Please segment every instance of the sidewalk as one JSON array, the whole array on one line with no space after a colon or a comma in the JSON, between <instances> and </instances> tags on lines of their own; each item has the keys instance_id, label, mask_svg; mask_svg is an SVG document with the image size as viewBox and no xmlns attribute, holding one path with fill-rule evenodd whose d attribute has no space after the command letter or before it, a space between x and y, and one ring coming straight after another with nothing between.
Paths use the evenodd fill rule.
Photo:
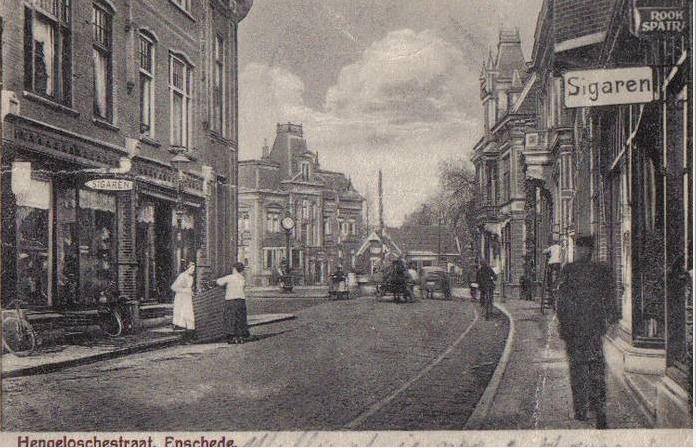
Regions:
<instances>
[{"instance_id":1,"label":"sidewalk","mask_svg":"<svg viewBox=\"0 0 696 448\"><path fill-rule=\"evenodd\" d=\"M574 419L568 367L564 343L559 337L555 315L550 309L542 316L538 302L515 300L508 300L503 304L497 304L511 319L510 339L489 386L467 424L467 429L594 429L594 420L592 416L588 422L581 422ZM607 407L609 428L651 428L650 420L639 410L639 406L617 377L613 377L607 365Z\"/></svg>"},{"instance_id":2,"label":"sidewalk","mask_svg":"<svg viewBox=\"0 0 696 448\"><path fill-rule=\"evenodd\" d=\"M7 378L46 373L66 368L124 356L140 352L153 350L177 344L181 341L182 333L173 331L170 326L149 329L136 334L96 341L87 337L83 345L77 344L49 347L38 351L33 355L25 357L18 357L12 354L3 354L1 358L2 370L2 378ZM248 316L248 323L250 327L288 320L296 318L293 314L257 314Z\"/></svg>"}]
</instances>

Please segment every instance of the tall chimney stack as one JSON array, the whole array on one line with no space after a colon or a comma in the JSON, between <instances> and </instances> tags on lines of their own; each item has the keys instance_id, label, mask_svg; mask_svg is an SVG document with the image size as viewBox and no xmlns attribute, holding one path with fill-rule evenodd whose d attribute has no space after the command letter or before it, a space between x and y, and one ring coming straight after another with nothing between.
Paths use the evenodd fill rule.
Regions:
<instances>
[{"instance_id":1,"label":"tall chimney stack","mask_svg":"<svg viewBox=\"0 0 696 448\"><path fill-rule=\"evenodd\" d=\"M384 228L383 209L383 191L382 176L382 172L380 168L379 172L378 183L378 196L379 204L378 202L379 211L378 209L379 217L379 236L382 237Z\"/></svg>"}]
</instances>

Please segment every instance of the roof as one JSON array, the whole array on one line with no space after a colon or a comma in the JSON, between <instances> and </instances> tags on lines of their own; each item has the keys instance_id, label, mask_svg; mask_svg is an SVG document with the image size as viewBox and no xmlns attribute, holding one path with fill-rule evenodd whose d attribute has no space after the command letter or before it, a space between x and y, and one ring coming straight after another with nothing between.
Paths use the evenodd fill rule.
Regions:
<instances>
[{"instance_id":1,"label":"roof","mask_svg":"<svg viewBox=\"0 0 696 448\"><path fill-rule=\"evenodd\" d=\"M498 52L495 64L495 68L499 77L512 79L515 71L517 71L519 76L524 78L526 69L526 65L522 50L520 36L518 30L511 31L501 30L499 35Z\"/></svg>"},{"instance_id":2,"label":"roof","mask_svg":"<svg viewBox=\"0 0 696 448\"><path fill-rule=\"evenodd\" d=\"M456 236L444 226L439 226L435 225L431 226L410 225L397 228L386 228L385 232L403 252L407 253L412 252L427 252L438 253L438 245L442 254L460 254L459 245Z\"/></svg>"}]
</instances>

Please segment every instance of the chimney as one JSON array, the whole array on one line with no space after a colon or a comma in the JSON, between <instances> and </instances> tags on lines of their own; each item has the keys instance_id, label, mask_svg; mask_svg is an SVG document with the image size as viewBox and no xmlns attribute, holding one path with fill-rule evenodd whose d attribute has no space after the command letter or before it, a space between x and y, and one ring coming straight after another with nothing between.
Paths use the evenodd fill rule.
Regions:
<instances>
[{"instance_id":1,"label":"chimney","mask_svg":"<svg viewBox=\"0 0 696 448\"><path fill-rule=\"evenodd\" d=\"M379 173L378 181L378 185L379 211L378 209L379 217L379 236L382 237L384 228L383 211L383 193L382 176L382 172L380 168Z\"/></svg>"},{"instance_id":2,"label":"chimney","mask_svg":"<svg viewBox=\"0 0 696 448\"><path fill-rule=\"evenodd\" d=\"M266 159L269 158L270 154L269 145L268 147L267 139L264 139L264 144L262 148L262 159Z\"/></svg>"}]
</instances>

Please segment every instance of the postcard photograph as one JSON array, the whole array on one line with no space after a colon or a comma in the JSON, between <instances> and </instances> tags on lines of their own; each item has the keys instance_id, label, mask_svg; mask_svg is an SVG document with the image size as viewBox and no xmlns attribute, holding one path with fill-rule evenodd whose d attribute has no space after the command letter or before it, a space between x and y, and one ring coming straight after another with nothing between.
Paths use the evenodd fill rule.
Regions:
<instances>
[{"instance_id":1,"label":"postcard photograph","mask_svg":"<svg viewBox=\"0 0 696 448\"><path fill-rule=\"evenodd\" d=\"M2 351L0 445L39 446L444 445L684 445L693 443L693 2L685 0L0 0L0 182Z\"/></svg>"}]
</instances>

